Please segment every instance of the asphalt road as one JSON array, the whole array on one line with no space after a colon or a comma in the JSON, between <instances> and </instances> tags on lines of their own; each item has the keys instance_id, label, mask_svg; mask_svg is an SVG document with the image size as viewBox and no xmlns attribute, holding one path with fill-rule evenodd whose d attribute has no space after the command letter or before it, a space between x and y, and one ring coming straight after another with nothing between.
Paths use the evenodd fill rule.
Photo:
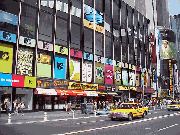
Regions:
<instances>
[{"instance_id":1,"label":"asphalt road","mask_svg":"<svg viewBox=\"0 0 180 135\"><path fill-rule=\"evenodd\" d=\"M33 123L4 125L0 125L0 134L5 135L39 135L44 134L42 135L63 134L75 134L94 135L120 135L118 134L127 135L158 135L162 134L171 135L179 135L180 133L180 121L179 123L180 117L180 113L177 111L173 111L169 112L166 110L157 110L153 111L149 111L151 112L144 118L136 118L132 121L131 122L127 120L121 120L111 121L111 119L106 116L98 117L90 117L75 119L69 119L53 121L45 122L41 122Z\"/></svg>"}]
</instances>

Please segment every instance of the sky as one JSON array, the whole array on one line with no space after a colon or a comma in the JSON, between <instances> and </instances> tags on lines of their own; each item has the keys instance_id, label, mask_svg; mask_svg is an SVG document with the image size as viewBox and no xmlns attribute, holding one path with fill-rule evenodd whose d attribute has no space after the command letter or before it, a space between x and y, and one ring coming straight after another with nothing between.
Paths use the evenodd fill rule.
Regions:
<instances>
[{"instance_id":1,"label":"sky","mask_svg":"<svg viewBox=\"0 0 180 135\"><path fill-rule=\"evenodd\" d=\"M169 11L171 15L175 15L180 14L180 0L168 0L169 4L168 3L169 7Z\"/></svg>"}]
</instances>

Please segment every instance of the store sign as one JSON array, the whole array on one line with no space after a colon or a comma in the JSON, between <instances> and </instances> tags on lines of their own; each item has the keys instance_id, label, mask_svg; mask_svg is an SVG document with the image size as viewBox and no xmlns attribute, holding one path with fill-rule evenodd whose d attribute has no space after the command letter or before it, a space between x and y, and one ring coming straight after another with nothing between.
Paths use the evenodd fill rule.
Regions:
<instances>
[{"instance_id":1,"label":"store sign","mask_svg":"<svg viewBox=\"0 0 180 135\"><path fill-rule=\"evenodd\" d=\"M63 89L67 89L68 85L68 81L60 80L53 79L49 78L37 78L36 84L37 82L36 87L39 88L48 88Z\"/></svg>"},{"instance_id":2,"label":"store sign","mask_svg":"<svg viewBox=\"0 0 180 135\"><path fill-rule=\"evenodd\" d=\"M24 87L24 76L16 75L12 75L12 87Z\"/></svg>"},{"instance_id":3,"label":"store sign","mask_svg":"<svg viewBox=\"0 0 180 135\"><path fill-rule=\"evenodd\" d=\"M112 65L113 65L113 60L109 59L110 58L105 58L105 64Z\"/></svg>"},{"instance_id":4,"label":"store sign","mask_svg":"<svg viewBox=\"0 0 180 135\"><path fill-rule=\"evenodd\" d=\"M93 54L88 53L84 52L84 59L93 61Z\"/></svg>"},{"instance_id":5,"label":"store sign","mask_svg":"<svg viewBox=\"0 0 180 135\"><path fill-rule=\"evenodd\" d=\"M74 49L70 49L70 56L80 58L82 58L82 51L79 51Z\"/></svg>"},{"instance_id":6,"label":"store sign","mask_svg":"<svg viewBox=\"0 0 180 135\"><path fill-rule=\"evenodd\" d=\"M38 48L41 49L51 51L53 51L53 44L47 42L39 41L38 42Z\"/></svg>"},{"instance_id":7,"label":"store sign","mask_svg":"<svg viewBox=\"0 0 180 135\"><path fill-rule=\"evenodd\" d=\"M69 84L68 89L72 89L83 90L98 90L98 84L93 84L83 83L69 82Z\"/></svg>"},{"instance_id":8,"label":"store sign","mask_svg":"<svg viewBox=\"0 0 180 135\"><path fill-rule=\"evenodd\" d=\"M106 89L106 87L102 85L99 85L98 88L98 90L102 91Z\"/></svg>"},{"instance_id":9,"label":"store sign","mask_svg":"<svg viewBox=\"0 0 180 135\"><path fill-rule=\"evenodd\" d=\"M55 45L55 52L62 54L68 55L68 48L66 47Z\"/></svg>"},{"instance_id":10,"label":"store sign","mask_svg":"<svg viewBox=\"0 0 180 135\"><path fill-rule=\"evenodd\" d=\"M24 87L32 88L36 88L36 77L33 77L25 76Z\"/></svg>"},{"instance_id":11,"label":"store sign","mask_svg":"<svg viewBox=\"0 0 180 135\"><path fill-rule=\"evenodd\" d=\"M12 86L12 74L6 74L0 73L0 86Z\"/></svg>"},{"instance_id":12,"label":"store sign","mask_svg":"<svg viewBox=\"0 0 180 135\"><path fill-rule=\"evenodd\" d=\"M105 79L104 81L104 64L100 63L97 63L96 61L95 66L95 82L98 83L104 83Z\"/></svg>"},{"instance_id":13,"label":"store sign","mask_svg":"<svg viewBox=\"0 0 180 135\"><path fill-rule=\"evenodd\" d=\"M1 10L0 11L0 22L4 22L9 23L14 25L18 25L18 16L5 12Z\"/></svg>"},{"instance_id":14,"label":"store sign","mask_svg":"<svg viewBox=\"0 0 180 135\"><path fill-rule=\"evenodd\" d=\"M66 65L66 60L67 62L66 58L60 57L55 57L55 78L60 79L66 79L66 70L67 66Z\"/></svg>"},{"instance_id":15,"label":"store sign","mask_svg":"<svg viewBox=\"0 0 180 135\"><path fill-rule=\"evenodd\" d=\"M99 56L95 55L95 62L102 63L106 62L105 61L104 57Z\"/></svg>"},{"instance_id":16,"label":"store sign","mask_svg":"<svg viewBox=\"0 0 180 135\"><path fill-rule=\"evenodd\" d=\"M28 46L33 47L35 47L36 42L35 39L33 39L26 37L21 36L20 35L19 44Z\"/></svg>"},{"instance_id":17,"label":"store sign","mask_svg":"<svg viewBox=\"0 0 180 135\"><path fill-rule=\"evenodd\" d=\"M105 64L105 83L108 84L113 84L113 66Z\"/></svg>"},{"instance_id":18,"label":"store sign","mask_svg":"<svg viewBox=\"0 0 180 135\"><path fill-rule=\"evenodd\" d=\"M86 96L98 96L97 92L95 91L84 91L86 94Z\"/></svg>"},{"instance_id":19,"label":"store sign","mask_svg":"<svg viewBox=\"0 0 180 135\"><path fill-rule=\"evenodd\" d=\"M129 90L129 87L127 86L118 86L118 90Z\"/></svg>"},{"instance_id":20,"label":"store sign","mask_svg":"<svg viewBox=\"0 0 180 135\"><path fill-rule=\"evenodd\" d=\"M0 40L6 41L14 43L16 43L16 34L8 33L10 32L0 31Z\"/></svg>"}]
</instances>

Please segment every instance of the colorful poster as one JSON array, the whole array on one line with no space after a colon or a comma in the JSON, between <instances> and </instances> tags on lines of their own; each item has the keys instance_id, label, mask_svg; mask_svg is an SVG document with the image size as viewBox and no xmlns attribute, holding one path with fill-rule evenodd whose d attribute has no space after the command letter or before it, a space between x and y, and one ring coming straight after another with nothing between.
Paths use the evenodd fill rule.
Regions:
<instances>
[{"instance_id":1,"label":"colorful poster","mask_svg":"<svg viewBox=\"0 0 180 135\"><path fill-rule=\"evenodd\" d=\"M0 22L6 22L14 25L18 25L18 16L5 12L1 10L0 11Z\"/></svg>"},{"instance_id":2,"label":"colorful poster","mask_svg":"<svg viewBox=\"0 0 180 135\"><path fill-rule=\"evenodd\" d=\"M176 60L177 59L176 44L172 42L166 41L168 40L163 40L161 46L161 50L160 48L161 53L160 51L161 57L163 59L171 59Z\"/></svg>"},{"instance_id":3,"label":"colorful poster","mask_svg":"<svg viewBox=\"0 0 180 135\"><path fill-rule=\"evenodd\" d=\"M53 44L47 42L39 41L38 42L38 48L41 49L51 51L53 51Z\"/></svg>"},{"instance_id":4,"label":"colorful poster","mask_svg":"<svg viewBox=\"0 0 180 135\"><path fill-rule=\"evenodd\" d=\"M17 70L17 74L21 75L32 76L33 64L33 51L31 49L19 47L18 52L18 57Z\"/></svg>"},{"instance_id":5,"label":"colorful poster","mask_svg":"<svg viewBox=\"0 0 180 135\"><path fill-rule=\"evenodd\" d=\"M6 41L14 43L16 43L16 34L8 33L10 32L0 31L0 40Z\"/></svg>"},{"instance_id":6,"label":"colorful poster","mask_svg":"<svg viewBox=\"0 0 180 135\"><path fill-rule=\"evenodd\" d=\"M62 54L68 55L68 48L66 47L55 45L55 52Z\"/></svg>"},{"instance_id":7,"label":"colorful poster","mask_svg":"<svg viewBox=\"0 0 180 135\"><path fill-rule=\"evenodd\" d=\"M93 54L88 53L84 52L84 59L90 60L93 61Z\"/></svg>"},{"instance_id":8,"label":"colorful poster","mask_svg":"<svg viewBox=\"0 0 180 135\"><path fill-rule=\"evenodd\" d=\"M66 58L56 56L55 59L55 78L60 79L66 79L66 66L67 68L66 64L66 60L67 62Z\"/></svg>"},{"instance_id":9,"label":"colorful poster","mask_svg":"<svg viewBox=\"0 0 180 135\"><path fill-rule=\"evenodd\" d=\"M141 87L143 87L144 81L144 75L143 74L145 73L141 73Z\"/></svg>"},{"instance_id":10,"label":"colorful poster","mask_svg":"<svg viewBox=\"0 0 180 135\"><path fill-rule=\"evenodd\" d=\"M113 66L105 64L105 83L108 84L113 84Z\"/></svg>"},{"instance_id":11,"label":"colorful poster","mask_svg":"<svg viewBox=\"0 0 180 135\"><path fill-rule=\"evenodd\" d=\"M86 63L83 63L82 70L82 81L85 82L88 80L86 79L87 77L87 67Z\"/></svg>"},{"instance_id":12,"label":"colorful poster","mask_svg":"<svg viewBox=\"0 0 180 135\"><path fill-rule=\"evenodd\" d=\"M95 82L98 83L104 83L105 79L104 78L104 64L100 63L97 63L96 61L95 66Z\"/></svg>"},{"instance_id":13,"label":"colorful poster","mask_svg":"<svg viewBox=\"0 0 180 135\"><path fill-rule=\"evenodd\" d=\"M88 63L90 64L86 64L87 69L86 67L87 71L87 76L86 80L87 78L86 82L92 82L92 64Z\"/></svg>"},{"instance_id":14,"label":"colorful poster","mask_svg":"<svg viewBox=\"0 0 180 135\"><path fill-rule=\"evenodd\" d=\"M139 73L136 73L136 86L139 86L140 77Z\"/></svg>"},{"instance_id":15,"label":"colorful poster","mask_svg":"<svg viewBox=\"0 0 180 135\"><path fill-rule=\"evenodd\" d=\"M12 86L12 74L6 74L0 73L0 86Z\"/></svg>"},{"instance_id":16,"label":"colorful poster","mask_svg":"<svg viewBox=\"0 0 180 135\"><path fill-rule=\"evenodd\" d=\"M121 68L116 66L114 68L114 84L121 85Z\"/></svg>"},{"instance_id":17,"label":"colorful poster","mask_svg":"<svg viewBox=\"0 0 180 135\"><path fill-rule=\"evenodd\" d=\"M24 76L16 75L12 75L12 87L24 87Z\"/></svg>"},{"instance_id":18,"label":"colorful poster","mask_svg":"<svg viewBox=\"0 0 180 135\"><path fill-rule=\"evenodd\" d=\"M24 85L24 87L32 88L36 88L36 77L33 77L25 76Z\"/></svg>"},{"instance_id":19,"label":"colorful poster","mask_svg":"<svg viewBox=\"0 0 180 135\"><path fill-rule=\"evenodd\" d=\"M51 56L46 54L40 53L38 53L37 58L37 76L40 77L51 77Z\"/></svg>"},{"instance_id":20,"label":"colorful poster","mask_svg":"<svg viewBox=\"0 0 180 135\"><path fill-rule=\"evenodd\" d=\"M73 80L80 81L80 61L78 59L74 59L70 58L69 69L70 74L69 72L70 76L70 80Z\"/></svg>"},{"instance_id":21,"label":"colorful poster","mask_svg":"<svg viewBox=\"0 0 180 135\"><path fill-rule=\"evenodd\" d=\"M12 69L13 57L13 47L12 45L8 45L3 43L0 43L0 72L7 73L12 73Z\"/></svg>"},{"instance_id":22,"label":"colorful poster","mask_svg":"<svg viewBox=\"0 0 180 135\"><path fill-rule=\"evenodd\" d=\"M126 69L122 69L122 85L128 86L128 71Z\"/></svg>"},{"instance_id":23,"label":"colorful poster","mask_svg":"<svg viewBox=\"0 0 180 135\"><path fill-rule=\"evenodd\" d=\"M74 49L70 49L70 56L80 58L82 58L82 51L79 51Z\"/></svg>"},{"instance_id":24,"label":"colorful poster","mask_svg":"<svg viewBox=\"0 0 180 135\"><path fill-rule=\"evenodd\" d=\"M35 47L36 42L35 39L33 39L26 37L21 36L20 35L19 44L28 46L33 47Z\"/></svg>"}]
</instances>

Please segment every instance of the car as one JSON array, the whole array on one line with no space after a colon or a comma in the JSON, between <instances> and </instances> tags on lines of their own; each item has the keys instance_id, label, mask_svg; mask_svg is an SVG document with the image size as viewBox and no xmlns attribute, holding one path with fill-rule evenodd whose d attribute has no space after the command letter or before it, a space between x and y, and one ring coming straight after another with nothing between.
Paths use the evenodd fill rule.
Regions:
<instances>
[{"instance_id":1,"label":"car","mask_svg":"<svg viewBox=\"0 0 180 135\"><path fill-rule=\"evenodd\" d=\"M168 105L167 108L168 111L175 110L180 110L180 102L176 101L172 102L170 102L172 103Z\"/></svg>"},{"instance_id":2,"label":"car","mask_svg":"<svg viewBox=\"0 0 180 135\"><path fill-rule=\"evenodd\" d=\"M105 110L103 111L97 111L96 114L98 115L102 115L109 114L110 111L106 110L108 111Z\"/></svg>"},{"instance_id":3,"label":"car","mask_svg":"<svg viewBox=\"0 0 180 135\"><path fill-rule=\"evenodd\" d=\"M141 104L137 103L122 103L119 108L114 110L110 111L108 117L112 119L111 120L119 119L124 118L129 119L127 120L132 121L134 117L139 117L140 115L143 119L144 118L146 114L146 110L145 109L147 108L143 108L143 106Z\"/></svg>"}]
</instances>

